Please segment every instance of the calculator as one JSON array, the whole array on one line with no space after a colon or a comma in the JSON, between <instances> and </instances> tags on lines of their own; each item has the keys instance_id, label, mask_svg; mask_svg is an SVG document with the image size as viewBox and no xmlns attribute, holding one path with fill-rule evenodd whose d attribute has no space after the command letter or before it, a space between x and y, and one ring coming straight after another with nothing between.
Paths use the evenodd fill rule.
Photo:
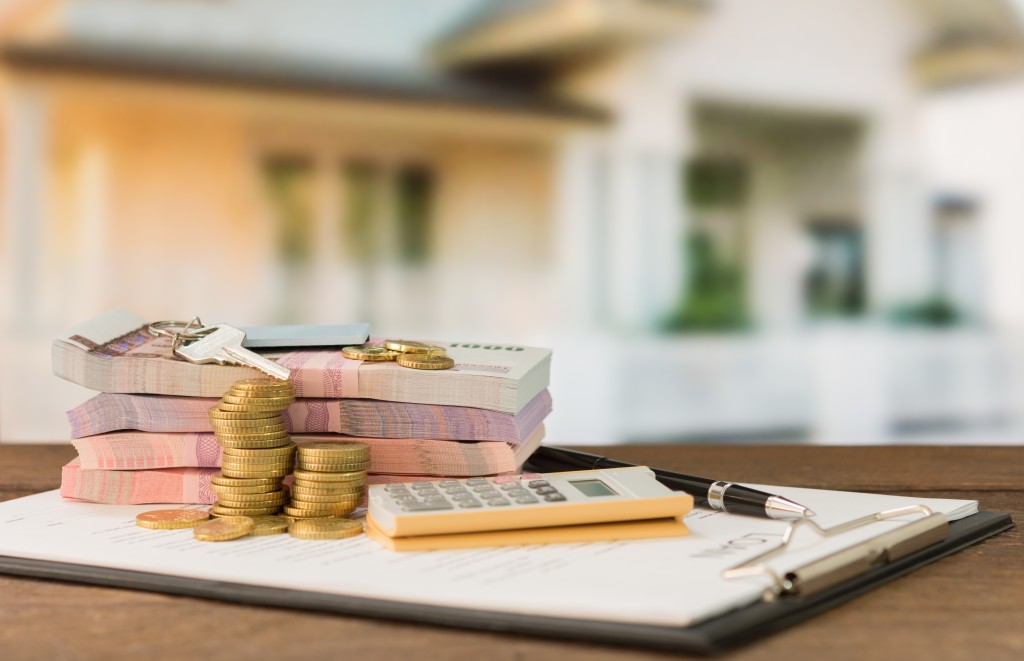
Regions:
<instances>
[{"instance_id":1,"label":"calculator","mask_svg":"<svg viewBox=\"0 0 1024 661\"><path fill-rule=\"evenodd\" d=\"M418 550L676 536L688 534L682 518L694 505L690 495L672 490L659 483L651 470L643 466L610 469L434 480L371 486L368 491L367 534L385 547L395 550Z\"/></svg>"}]
</instances>

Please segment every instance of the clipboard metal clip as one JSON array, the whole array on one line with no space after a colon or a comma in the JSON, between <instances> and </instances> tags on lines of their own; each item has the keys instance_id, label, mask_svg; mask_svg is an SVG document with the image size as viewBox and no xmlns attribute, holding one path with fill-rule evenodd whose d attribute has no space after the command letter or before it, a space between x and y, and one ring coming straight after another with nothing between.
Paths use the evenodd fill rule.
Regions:
<instances>
[{"instance_id":1,"label":"clipboard metal clip","mask_svg":"<svg viewBox=\"0 0 1024 661\"><path fill-rule=\"evenodd\" d=\"M786 529L779 544L740 564L723 571L722 575L726 580L757 576L768 576L773 583L763 594L763 601L773 601L784 596L808 596L945 539L947 535L948 523L945 517L922 504L874 513L827 529L807 518L794 521ZM906 516L919 513L922 517L898 528L781 574L763 563L767 558L777 555L788 547L797 529L802 526L809 527L822 538L827 538L880 521Z\"/></svg>"}]
</instances>

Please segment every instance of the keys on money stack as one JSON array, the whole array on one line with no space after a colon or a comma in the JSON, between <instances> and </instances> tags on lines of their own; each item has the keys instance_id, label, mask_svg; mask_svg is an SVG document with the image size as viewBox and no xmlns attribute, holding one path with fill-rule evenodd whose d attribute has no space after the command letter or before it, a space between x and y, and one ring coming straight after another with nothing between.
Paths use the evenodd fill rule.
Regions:
<instances>
[{"instance_id":1,"label":"keys on money stack","mask_svg":"<svg viewBox=\"0 0 1024 661\"><path fill-rule=\"evenodd\" d=\"M277 514L285 504L286 495L283 489L283 481L293 468L296 446L291 442L282 413L295 399L294 385L270 377L238 380L215 406L208 411L217 441L222 447L221 472L211 478L211 488L219 498L210 513L218 517L241 516L257 517Z\"/></svg>"},{"instance_id":2,"label":"keys on money stack","mask_svg":"<svg viewBox=\"0 0 1024 661\"><path fill-rule=\"evenodd\" d=\"M343 517L351 513L365 499L368 469L370 465L370 446L364 443L348 441L303 443L297 450L297 465L291 490L291 501L284 509L284 514L294 520Z\"/></svg>"}]
</instances>

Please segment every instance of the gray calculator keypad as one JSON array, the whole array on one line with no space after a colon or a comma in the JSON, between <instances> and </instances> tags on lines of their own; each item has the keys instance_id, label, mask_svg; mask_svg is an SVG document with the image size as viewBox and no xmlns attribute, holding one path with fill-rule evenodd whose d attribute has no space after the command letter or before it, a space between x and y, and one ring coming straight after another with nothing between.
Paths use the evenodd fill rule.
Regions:
<instances>
[{"instance_id":1,"label":"gray calculator keypad","mask_svg":"<svg viewBox=\"0 0 1024 661\"><path fill-rule=\"evenodd\" d=\"M502 477L496 480L482 477L476 477L461 480L445 479L437 482L419 481L408 484L388 484L383 489L402 511L411 512L441 511L458 509L503 508L512 505L530 505L542 502L562 502L568 499L544 479L533 479L521 481L517 478Z\"/></svg>"}]
</instances>

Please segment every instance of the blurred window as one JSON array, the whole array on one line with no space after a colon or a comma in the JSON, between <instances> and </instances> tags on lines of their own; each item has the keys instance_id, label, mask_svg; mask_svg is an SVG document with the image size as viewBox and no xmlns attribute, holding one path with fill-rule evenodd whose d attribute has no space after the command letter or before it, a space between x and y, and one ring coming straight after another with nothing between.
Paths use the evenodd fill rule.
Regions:
<instances>
[{"instance_id":1,"label":"blurred window","mask_svg":"<svg viewBox=\"0 0 1024 661\"><path fill-rule=\"evenodd\" d=\"M271 156L264 161L263 173L274 212L278 220L278 248L283 262L290 265L308 264L313 252L313 220L314 212L313 189L313 170L311 162L306 158L291 156Z\"/></svg>"},{"instance_id":2,"label":"blurred window","mask_svg":"<svg viewBox=\"0 0 1024 661\"><path fill-rule=\"evenodd\" d=\"M431 222L434 199L434 176L430 170L421 166L408 166L400 169L396 178L397 218L400 256L403 262L414 265L425 263L429 257Z\"/></svg>"},{"instance_id":3,"label":"blurred window","mask_svg":"<svg viewBox=\"0 0 1024 661\"><path fill-rule=\"evenodd\" d=\"M812 260L805 284L805 301L810 315L819 317L852 316L863 313L865 306L863 231L858 225L841 221L813 221L808 227L812 245Z\"/></svg>"},{"instance_id":4,"label":"blurred window","mask_svg":"<svg viewBox=\"0 0 1024 661\"><path fill-rule=\"evenodd\" d=\"M690 208L691 223L684 247L687 278L683 301L666 322L665 329L669 331L717 332L743 329L749 324L744 271L742 262L745 242L744 205L747 189L748 169L745 163L735 159L704 158L693 159L684 169L683 180L684 194Z\"/></svg>"},{"instance_id":5,"label":"blurred window","mask_svg":"<svg viewBox=\"0 0 1024 661\"><path fill-rule=\"evenodd\" d=\"M345 202L342 221L343 226L342 239L345 245L343 247L349 259L359 263L367 263L375 261L381 248L378 237L382 236L380 228L375 227L375 220L378 215L380 181L381 173L379 168L369 162L352 162L343 165L341 169L342 182L345 189Z\"/></svg>"}]
</instances>

